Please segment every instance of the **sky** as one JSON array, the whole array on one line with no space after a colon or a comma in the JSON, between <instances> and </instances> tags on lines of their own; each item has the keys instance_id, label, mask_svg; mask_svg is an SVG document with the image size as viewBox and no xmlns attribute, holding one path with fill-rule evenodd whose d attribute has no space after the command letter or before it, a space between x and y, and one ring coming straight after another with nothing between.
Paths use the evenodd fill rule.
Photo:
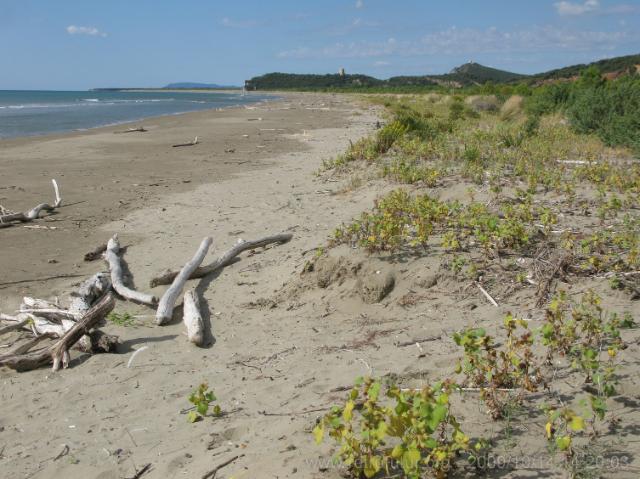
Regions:
<instances>
[{"instance_id":1,"label":"sky","mask_svg":"<svg viewBox=\"0 0 640 479\"><path fill-rule=\"evenodd\" d=\"M380 77L445 73L468 60L519 73L534 73L615 56L640 53L640 0L444 0L243 0L237 1L171 0L0 0L0 89L39 89L82 90L95 87L124 86L130 87L161 86L171 82L188 81L241 85L245 79L268 72L333 73L344 67L347 73L362 73Z\"/></svg>"}]
</instances>

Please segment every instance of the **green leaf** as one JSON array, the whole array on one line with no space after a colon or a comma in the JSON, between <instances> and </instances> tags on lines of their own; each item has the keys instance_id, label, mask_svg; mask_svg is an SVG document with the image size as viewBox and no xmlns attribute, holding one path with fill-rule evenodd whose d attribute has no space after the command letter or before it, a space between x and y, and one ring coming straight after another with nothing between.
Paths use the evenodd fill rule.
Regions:
<instances>
[{"instance_id":1,"label":"green leaf","mask_svg":"<svg viewBox=\"0 0 640 479\"><path fill-rule=\"evenodd\" d=\"M572 418L570 423L569 426L573 431L580 431L584 430L585 426L584 420L581 416L577 416L577 415Z\"/></svg>"},{"instance_id":2,"label":"green leaf","mask_svg":"<svg viewBox=\"0 0 640 479\"><path fill-rule=\"evenodd\" d=\"M323 440L324 436L324 424L322 421L316 425L313 430L313 434L316 442L316 444L321 444Z\"/></svg>"},{"instance_id":3,"label":"green leaf","mask_svg":"<svg viewBox=\"0 0 640 479\"><path fill-rule=\"evenodd\" d=\"M431 431L435 431L440 424L446 417L448 410L446 406L440 405L436 405L433 409L431 416L427 421L427 424Z\"/></svg>"},{"instance_id":4,"label":"green leaf","mask_svg":"<svg viewBox=\"0 0 640 479\"><path fill-rule=\"evenodd\" d=\"M344 408L342 412L342 416L345 422L347 422L351 421L352 417L352 412L355 406L355 404L352 400L348 400L350 401L347 401Z\"/></svg>"},{"instance_id":5,"label":"green leaf","mask_svg":"<svg viewBox=\"0 0 640 479\"><path fill-rule=\"evenodd\" d=\"M402 456L401 465L404 471L408 473L416 469L421 458L420 451L414 446L406 450Z\"/></svg>"},{"instance_id":6,"label":"green leaf","mask_svg":"<svg viewBox=\"0 0 640 479\"><path fill-rule=\"evenodd\" d=\"M381 463L380 458L376 456L372 456L372 457L365 461L364 473L367 478L370 478L376 475L381 469Z\"/></svg>"},{"instance_id":7,"label":"green leaf","mask_svg":"<svg viewBox=\"0 0 640 479\"><path fill-rule=\"evenodd\" d=\"M556 445L560 451L564 451L570 448L572 442L571 437L567 435L568 436L563 436L556 438Z\"/></svg>"},{"instance_id":8,"label":"green leaf","mask_svg":"<svg viewBox=\"0 0 640 479\"><path fill-rule=\"evenodd\" d=\"M201 419L201 416L195 411L190 411L187 416L187 419L189 423L194 423Z\"/></svg>"},{"instance_id":9,"label":"green leaf","mask_svg":"<svg viewBox=\"0 0 640 479\"><path fill-rule=\"evenodd\" d=\"M199 402L196 406L198 413L202 415L203 416L205 416L207 413L209 406L207 402Z\"/></svg>"}]
</instances>

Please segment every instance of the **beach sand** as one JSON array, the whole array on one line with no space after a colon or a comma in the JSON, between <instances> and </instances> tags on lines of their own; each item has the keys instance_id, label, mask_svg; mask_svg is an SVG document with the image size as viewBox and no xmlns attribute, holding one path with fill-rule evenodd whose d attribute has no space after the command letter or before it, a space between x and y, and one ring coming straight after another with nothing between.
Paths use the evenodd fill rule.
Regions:
<instances>
[{"instance_id":1,"label":"beach sand","mask_svg":"<svg viewBox=\"0 0 640 479\"><path fill-rule=\"evenodd\" d=\"M0 204L13 210L25 210L42 201L53 201L51 177L59 182L65 207L34 224L56 229L35 229L19 226L2 229L0 311L9 313L18 308L22 296L59 297L63 303L79 281L105 268L103 262L83 263L83 255L117 232L126 251L125 258L137 289L160 295L165 287L149 290L148 283L153 274L168 268L178 268L193 255L203 237L212 236L214 245L206 263L241 239L255 239L273 233L292 232L292 242L247 256L218 275L188 284L202 293L214 339L204 350L187 343L177 310L176 320L166 327L153 326L153 310L120 301L115 310L136 315L136 328L108 324L103 330L121 337L119 354L88 356L75 352L69 369L53 375L48 368L20 374L0 369L0 463L3 477L119 478L133 475L140 466L151 462L153 470L144 477L199 477L229 455L245 454L224 472L239 477L284 477L294 469L318 472L318 465L307 465L295 446L314 448L312 438L302 427L320 413L295 417L262 415L323 405L328 401L317 394L327 388L329 372L312 357L320 336L331 334L323 325L320 335L310 328L315 322L296 313L269 312L245 307L253 300L269 296L298 273L310 249L323 245L334 227L366 208L372 193L345 203L312 175L323 162L344 150L350 140L355 140L373 130L377 111L360 108L344 97L324 95L287 95L285 99L253 107L191 113L136 122L150 131L143 133L113 134L129 124L64 135L0 141ZM226 416L189 425L180 410L189 407L188 394L203 381L210 383ZM339 373L349 381L362 372L359 362ZM173 144L192 140L197 135L200 143L194 147L172 148ZM129 369L126 365L133 351L147 345ZM67 456L53 461L66 444L70 448ZM36 281L58 275L75 275L79 277Z\"/></svg>"},{"instance_id":2,"label":"beach sand","mask_svg":"<svg viewBox=\"0 0 640 479\"><path fill-rule=\"evenodd\" d=\"M125 478L151 463L143 478L198 478L239 455L215 477L339 479L341 470L330 463L335 449L328 441L317 447L310 430L332 405L343 403L356 377L366 375L394 380L403 387L417 388L451 376L461 352L450 337L464 327L483 327L496 332L508 312L539 325L545 311L534 307L535 287L513 293L506 281L485 284L500 305L494 307L475 287L442 268L443 256L431 251L421 255L368 255L342 244L319 256L336 227L370 209L375 198L397 186L377 178L374 168L346 176L318 172L324 160L334 158L352 142L372 132L382 112L343 95L287 94L284 99L247 109L202 112L142 121L148 133L112 134L122 126L60 136L0 142L0 205L20 211L52 197L50 178L58 179L65 205L58 213L31 224L57 228L48 230L14 227L0 230L0 312L14 312L24 294L46 299L59 296L64 304L77 282L105 268L102 261L83 263L84 254L117 233L126 250L124 257L136 288L160 296L166 287L149 288L149 280L162 270L179 268L192 257L204 236L213 236L213 248L204 263L211 261L241 238L248 240L286 231L295 235L289 243L247 253L223 271L187 285L199 292L212 335L205 348L194 347L185 338L179 305L169 326L154 326L152 309L119 300L115 311L135 315L135 326L105 325L103 331L120 336L119 353L89 356L73 351L70 368L54 374L48 368L22 373L0 369L0 476L10 478ZM496 439L501 464L488 477L565 477L565 472L550 460L542 417L519 417L516 423L490 420L476 392L452 397L454 411L466 434ZM608 436L614 456L623 467L608 468L608 477L636 477L638 404L631 400L614 405L618 430ZM640 354L639 331L624 331L629 346L622 354L620 394L626 398L640 398L640 385L635 365ZM187 423L188 395L205 381L214 391L224 415ZM602 281L587 279L563 286L570 295L593 287L610 310L638 312L637 304ZM451 181L429 191L444 199L463 199L468 186ZM556 380L557 393L569 401L579 386ZM371 295L387 288L392 277L393 291L379 302L371 302ZM193 147L171 148L198 135L200 143ZM36 281L41 278L64 274L78 277ZM489 191L478 191L478 201L489 201ZM476 477L472 469L454 477ZM11 341L9 335L0 338L0 346Z\"/></svg>"}]
</instances>

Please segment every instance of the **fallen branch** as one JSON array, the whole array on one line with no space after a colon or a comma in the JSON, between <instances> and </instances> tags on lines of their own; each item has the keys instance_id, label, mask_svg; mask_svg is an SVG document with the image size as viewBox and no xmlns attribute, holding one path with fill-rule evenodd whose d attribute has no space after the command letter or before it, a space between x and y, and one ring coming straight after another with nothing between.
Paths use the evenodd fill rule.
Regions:
<instances>
[{"instance_id":1,"label":"fallen branch","mask_svg":"<svg viewBox=\"0 0 640 479\"><path fill-rule=\"evenodd\" d=\"M52 206L47 203L42 203L28 211L23 213L13 213L0 216L0 228L10 226L17 222L29 222L39 218L40 214L43 210L47 212L52 212L61 205L62 201L60 194L58 185L55 179L51 179L55 194L55 200Z\"/></svg>"},{"instance_id":2,"label":"fallen branch","mask_svg":"<svg viewBox=\"0 0 640 479\"><path fill-rule=\"evenodd\" d=\"M0 356L0 364L19 371L25 371L34 369L51 362L53 363L53 371L68 367L69 359L69 355L68 351L82 336L86 334L100 322L115 306L115 299L112 293L108 293L99 301L68 331L56 342L48 348L29 353L19 354L10 354Z\"/></svg>"},{"instance_id":3,"label":"fallen branch","mask_svg":"<svg viewBox=\"0 0 640 479\"><path fill-rule=\"evenodd\" d=\"M195 255L182 269L175 277L171 285L164 294L158 304L156 315L156 324L163 325L172 319L175 302L182 292L186 281L189 280L193 272L199 267L207 253L212 242L212 238L206 237L201 243L199 248Z\"/></svg>"},{"instance_id":4,"label":"fallen branch","mask_svg":"<svg viewBox=\"0 0 640 479\"><path fill-rule=\"evenodd\" d=\"M177 144L172 145L175 149L175 147L179 147L192 146L198 144L198 137L196 136L192 142Z\"/></svg>"},{"instance_id":5,"label":"fallen branch","mask_svg":"<svg viewBox=\"0 0 640 479\"><path fill-rule=\"evenodd\" d=\"M82 277L82 274L64 274L60 275L56 275L47 277L28 279L0 283L0 290L10 286L15 285L34 282L38 282L58 279L69 278L75 278Z\"/></svg>"},{"instance_id":6,"label":"fallen branch","mask_svg":"<svg viewBox=\"0 0 640 479\"><path fill-rule=\"evenodd\" d=\"M186 327L188 340L198 346L202 346L204 341L204 324L200 309L200 305L197 294L193 290L189 290L184 294L183 309L183 313L184 323Z\"/></svg>"},{"instance_id":7,"label":"fallen branch","mask_svg":"<svg viewBox=\"0 0 640 479\"><path fill-rule=\"evenodd\" d=\"M29 318L24 318L12 324L2 327L0 327L0 335L2 335L12 331L17 330L22 328L28 324L30 320Z\"/></svg>"},{"instance_id":8,"label":"fallen branch","mask_svg":"<svg viewBox=\"0 0 640 479\"><path fill-rule=\"evenodd\" d=\"M118 134L136 132L147 132L148 130L141 126L142 127L133 128L129 128L126 130L124 130L114 131L114 134Z\"/></svg>"},{"instance_id":9,"label":"fallen branch","mask_svg":"<svg viewBox=\"0 0 640 479\"><path fill-rule=\"evenodd\" d=\"M483 288L479 282L475 282L475 283L478 288L489 301L493 306L497 307L499 306L498 304L490 294Z\"/></svg>"},{"instance_id":10,"label":"fallen branch","mask_svg":"<svg viewBox=\"0 0 640 479\"><path fill-rule=\"evenodd\" d=\"M84 261L89 262L93 261L102 257L103 253L105 252L107 248L107 243L100 245L93 250L89 252L84 255Z\"/></svg>"},{"instance_id":11,"label":"fallen branch","mask_svg":"<svg viewBox=\"0 0 640 479\"><path fill-rule=\"evenodd\" d=\"M253 241L243 241L239 242L212 263L202 267L197 268L191 275L189 279L201 278L218 270L230 264L234 258L244 251L266 246L273 243L277 243L281 244L290 241L293 235L288 233L274 235ZM150 282L150 287L155 287L159 285L164 285L171 284L179 272L168 271L154 278Z\"/></svg>"},{"instance_id":12,"label":"fallen branch","mask_svg":"<svg viewBox=\"0 0 640 479\"><path fill-rule=\"evenodd\" d=\"M152 295L136 291L124 285L123 279L124 275L120 258L119 256L120 246L116 233L109 241L104 256L106 262L108 263L111 275L111 280L113 288L119 295L126 299L151 306L154 306L157 302L157 298Z\"/></svg>"},{"instance_id":13,"label":"fallen branch","mask_svg":"<svg viewBox=\"0 0 640 479\"><path fill-rule=\"evenodd\" d=\"M202 479L215 479L217 472L221 469L234 462L239 458L244 456L244 454L240 454L242 455L237 455L224 462L220 464L210 471L206 473L202 476Z\"/></svg>"}]
</instances>

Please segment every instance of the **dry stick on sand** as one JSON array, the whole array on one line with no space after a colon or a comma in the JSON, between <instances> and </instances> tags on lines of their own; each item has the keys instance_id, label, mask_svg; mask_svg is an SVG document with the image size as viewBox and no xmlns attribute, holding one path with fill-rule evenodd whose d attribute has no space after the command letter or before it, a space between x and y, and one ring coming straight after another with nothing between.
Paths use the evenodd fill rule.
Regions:
<instances>
[{"instance_id":1,"label":"dry stick on sand","mask_svg":"<svg viewBox=\"0 0 640 479\"><path fill-rule=\"evenodd\" d=\"M1 215L0 218L0 228L10 226L14 223L19 222L29 222L35 219L37 219L42 211L52 212L61 205L62 201L60 194L58 185L55 179L51 179L55 194L55 200L52 206L46 203L41 203L27 212L23 213L16 213Z\"/></svg>"},{"instance_id":2,"label":"dry stick on sand","mask_svg":"<svg viewBox=\"0 0 640 479\"><path fill-rule=\"evenodd\" d=\"M197 295L194 290L189 290L184 294L183 309L183 313L184 323L186 327L188 340L198 346L202 346L204 339L204 323L201 313L199 300Z\"/></svg>"},{"instance_id":3,"label":"dry stick on sand","mask_svg":"<svg viewBox=\"0 0 640 479\"><path fill-rule=\"evenodd\" d=\"M202 479L215 479L216 477L217 472L221 469L234 462L239 458L244 456L244 454L240 454L242 455L237 455L222 463L217 466L213 469L202 476Z\"/></svg>"},{"instance_id":4,"label":"dry stick on sand","mask_svg":"<svg viewBox=\"0 0 640 479\"><path fill-rule=\"evenodd\" d=\"M499 307L498 303L494 300L494 299L482 286L479 282L475 282L475 283L478 288L491 304L496 307Z\"/></svg>"},{"instance_id":5,"label":"dry stick on sand","mask_svg":"<svg viewBox=\"0 0 640 479\"><path fill-rule=\"evenodd\" d=\"M179 147L192 146L198 144L198 137L196 136L192 142L177 144L172 145L175 149L175 147Z\"/></svg>"},{"instance_id":6,"label":"dry stick on sand","mask_svg":"<svg viewBox=\"0 0 640 479\"><path fill-rule=\"evenodd\" d=\"M186 281L189 280L193 272L199 267L207 253L212 242L212 238L206 237L202 241L198 250L193 258L188 262L184 266L160 300L156 314L156 324L162 325L171 320L175 303L178 297L182 292Z\"/></svg>"},{"instance_id":7,"label":"dry stick on sand","mask_svg":"<svg viewBox=\"0 0 640 479\"><path fill-rule=\"evenodd\" d=\"M99 301L68 331L56 342L50 347L29 353L19 354L10 354L0 356L0 364L19 371L32 370L53 361L53 371L59 370L61 366L67 368L69 360L69 355L68 351L82 336L86 334L102 320L115 306L115 299L113 293L108 293Z\"/></svg>"},{"instance_id":8,"label":"dry stick on sand","mask_svg":"<svg viewBox=\"0 0 640 479\"><path fill-rule=\"evenodd\" d=\"M98 259L102 257L103 253L105 252L107 248L107 244L106 243L98 246L93 250L89 252L87 252L84 256L84 261L86 262L90 262Z\"/></svg>"},{"instance_id":9,"label":"dry stick on sand","mask_svg":"<svg viewBox=\"0 0 640 479\"><path fill-rule=\"evenodd\" d=\"M289 233L285 233L266 237L258 240L250 241L243 241L239 242L212 263L202 267L197 268L191 275L189 279L201 278L218 270L230 264L234 258L244 251L266 246L273 243L281 244L290 241L293 235ZM150 287L155 287L159 285L165 285L170 284L178 274L178 272L168 271L154 278L150 282Z\"/></svg>"},{"instance_id":10,"label":"dry stick on sand","mask_svg":"<svg viewBox=\"0 0 640 479\"><path fill-rule=\"evenodd\" d=\"M140 126L142 127L133 128L129 128L125 130L114 131L114 134L128 133L135 132L147 132L147 131L144 127Z\"/></svg>"},{"instance_id":11,"label":"dry stick on sand","mask_svg":"<svg viewBox=\"0 0 640 479\"><path fill-rule=\"evenodd\" d=\"M136 291L124 285L123 278L124 274L122 268L121 260L119 256L120 246L116 233L109 241L104 256L105 260L108 264L110 270L113 289L122 297L135 302L148 305L153 307L157 302L157 298L152 295Z\"/></svg>"}]
</instances>

